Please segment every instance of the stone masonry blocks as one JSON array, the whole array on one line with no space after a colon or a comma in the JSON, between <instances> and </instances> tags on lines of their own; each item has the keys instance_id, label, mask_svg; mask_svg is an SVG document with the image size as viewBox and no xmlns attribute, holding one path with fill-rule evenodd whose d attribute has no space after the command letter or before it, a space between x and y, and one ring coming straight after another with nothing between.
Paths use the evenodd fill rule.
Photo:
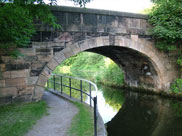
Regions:
<instances>
[{"instance_id":1,"label":"stone masonry blocks","mask_svg":"<svg viewBox=\"0 0 182 136\"><path fill-rule=\"evenodd\" d=\"M48 67L47 66L45 67L44 68L41 74L47 77L48 79L50 75L51 75L52 71L49 67Z\"/></svg>"},{"instance_id":2,"label":"stone masonry blocks","mask_svg":"<svg viewBox=\"0 0 182 136\"><path fill-rule=\"evenodd\" d=\"M45 89L45 88L40 86L36 86L35 88L35 92L33 98L33 99L37 101L41 100L43 93Z\"/></svg>"},{"instance_id":3,"label":"stone masonry blocks","mask_svg":"<svg viewBox=\"0 0 182 136\"><path fill-rule=\"evenodd\" d=\"M55 60L59 63L60 63L66 59L66 58L62 52L58 52L60 53L57 53L54 57Z\"/></svg>"},{"instance_id":4,"label":"stone masonry blocks","mask_svg":"<svg viewBox=\"0 0 182 136\"><path fill-rule=\"evenodd\" d=\"M65 57L68 58L74 55L74 54L70 47L67 47L62 51Z\"/></svg>"},{"instance_id":5,"label":"stone masonry blocks","mask_svg":"<svg viewBox=\"0 0 182 136\"><path fill-rule=\"evenodd\" d=\"M96 41L97 47L102 46L104 45L103 40L103 38L102 37L98 37L97 39L96 37Z\"/></svg>"},{"instance_id":6,"label":"stone masonry blocks","mask_svg":"<svg viewBox=\"0 0 182 136\"><path fill-rule=\"evenodd\" d=\"M71 45L70 47L72 50L74 54L76 54L80 52L81 50L79 45L78 44L78 43Z\"/></svg>"},{"instance_id":7,"label":"stone masonry blocks","mask_svg":"<svg viewBox=\"0 0 182 136\"><path fill-rule=\"evenodd\" d=\"M25 69L23 70L19 70L11 71L11 78L16 78L25 77L29 77L30 75L30 70L29 69Z\"/></svg>"},{"instance_id":8,"label":"stone masonry blocks","mask_svg":"<svg viewBox=\"0 0 182 136\"><path fill-rule=\"evenodd\" d=\"M87 50L88 48L89 50L88 40L86 40L78 42L79 47L80 45L80 50L83 51Z\"/></svg>"},{"instance_id":9,"label":"stone masonry blocks","mask_svg":"<svg viewBox=\"0 0 182 136\"><path fill-rule=\"evenodd\" d=\"M7 87L5 88L0 88L0 97L11 96L12 96L16 97L17 95L17 88L15 87Z\"/></svg>"},{"instance_id":10,"label":"stone masonry blocks","mask_svg":"<svg viewBox=\"0 0 182 136\"><path fill-rule=\"evenodd\" d=\"M6 87L11 87L22 86L26 85L26 81L25 78L14 78L10 79L6 79L6 81L5 79Z\"/></svg>"},{"instance_id":11,"label":"stone masonry blocks","mask_svg":"<svg viewBox=\"0 0 182 136\"><path fill-rule=\"evenodd\" d=\"M59 64L54 58L53 59L52 58L50 62L49 60L49 63L46 65L52 70L54 70Z\"/></svg>"},{"instance_id":12,"label":"stone masonry blocks","mask_svg":"<svg viewBox=\"0 0 182 136\"><path fill-rule=\"evenodd\" d=\"M4 72L6 68L5 65L6 64L0 64L0 72Z\"/></svg>"},{"instance_id":13,"label":"stone masonry blocks","mask_svg":"<svg viewBox=\"0 0 182 136\"><path fill-rule=\"evenodd\" d=\"M7 86L5 84L5 80L0 80L0 88L3 87Z\"/></svg>"},{"instance_id":14,"label":"stone masonry blocks","mask_svg":"<svg viewBox=\"0 0 182 136\"><path fill-rule=\"evenodd\" d=\"M45 87L45 85L48 79L49 78L41 74L39 77L37 84L38 85L42 87Z\"/></svg>"},{"instance_id":15,"label":"stone masonry blocks","mask_svg":"<svg viewBox=\"0 0 182 136\"><path fill-rule=\"evenodd\" d=\"M89 39L87 41L90 49L91 48L95 48L97 46L96 39L94 38Z\"/></svg>"},{"instance_id":16,"label":"stone masonry blocks","mask_svg":"<svg viewBox=\"0 0 182 136\"><path fill-rule=\"evenodd\" d=\"M26 81L26 85L35 85L38 79L38 76L32 76L34 77L29 77L25 79Z\"/></svg>"}]
</instances>

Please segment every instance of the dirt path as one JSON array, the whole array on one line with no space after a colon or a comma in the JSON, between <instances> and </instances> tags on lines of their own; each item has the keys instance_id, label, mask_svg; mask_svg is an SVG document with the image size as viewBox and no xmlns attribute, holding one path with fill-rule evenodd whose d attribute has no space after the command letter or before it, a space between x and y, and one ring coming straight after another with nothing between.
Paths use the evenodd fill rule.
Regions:
<instances>
[{"instance_id":1,"label":"dirt path","mask_svg":"<svg viewBox=\"0 0 182 136\"><path fill-rule=\"evenodd\" d=\"M45 100L50 108L48 108L48 111L49 115L47 116L45 116L36 123L33 127L25 136L67 136L66 131L70 128L71 122L71 121L73 118L78 112L78 111L77 107L76 107L68 101L60 98L57 96L45 91L43 98L43 100Z\"/></svg>"}]
</instances>

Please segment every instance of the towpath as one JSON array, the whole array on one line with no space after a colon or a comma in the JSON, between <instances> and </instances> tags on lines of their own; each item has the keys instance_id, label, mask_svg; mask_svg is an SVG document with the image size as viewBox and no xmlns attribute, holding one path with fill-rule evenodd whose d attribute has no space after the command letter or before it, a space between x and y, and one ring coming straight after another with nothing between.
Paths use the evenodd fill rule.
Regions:
<instances>
[{"instance_id":1,"label":"towpath","mask_svg":"<svg viewBox=\"0 0 182 136\"><path fill-rule=\"evenodd\" d=\"M71 125L71 122L74 116L78 113L78 109L73 104L68 101L64 99L59 99L61 98L57 96L52 94L52 93L45 91L44 95L43 96L43 100L45 100L48 105L48 115L47 115L43 117L34 125L32 129L28 131L28 133L24 136L68 136L67 133L67 132Z\"/></svg>"}]
</instances>

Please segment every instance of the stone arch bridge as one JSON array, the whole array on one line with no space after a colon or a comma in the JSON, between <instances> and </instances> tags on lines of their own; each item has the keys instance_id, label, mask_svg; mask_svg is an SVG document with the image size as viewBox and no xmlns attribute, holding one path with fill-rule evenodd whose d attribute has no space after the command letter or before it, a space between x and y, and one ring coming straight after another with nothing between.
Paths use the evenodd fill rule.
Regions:
<instances>
[{"instance_id":1,"label":"stone arch bridge","mask_svg":"<svg viewBox=\"0 0 182 136\"><path fill-rule=\"evenodd\" d=\"M37 30L37 34L33 36L32 41L29 47L19 49L24 55L19 57L16 59L3 55L3 52L0 52L0 68L1 72L0 81L0 103L5 103L15 101L29 101L41 99L46 82L53 70L62 62L66 59L82 51L88 51L97 53L109 57L121 67L124 73L125 82L128 86L145 88L150 90L159 91L168 91L171 83L173 82L175 78L179 77L178 68L176 65L174 53L167 53L161 52L154 47L154 43L151 38L148 32L149 26L146 15L110 11L64 7L55 6L51 8L52 13L57 17L58 23L62 25L62 30L53 30L50 26L43 25L39 22L35 22Z\"/></svg>"}]
</instances>

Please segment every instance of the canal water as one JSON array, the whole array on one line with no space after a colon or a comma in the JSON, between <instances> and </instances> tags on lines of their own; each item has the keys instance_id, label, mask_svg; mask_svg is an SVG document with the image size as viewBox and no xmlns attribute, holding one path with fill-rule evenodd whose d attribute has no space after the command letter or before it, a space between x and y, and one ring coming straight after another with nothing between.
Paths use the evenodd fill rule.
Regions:
<instances>
[{"instance_id":1,"label":"canal water","mask_svg":"<svg viewBox=\"0 0 182 136\"><path fill-rule=\"evenodd\" d=\"M102 85L98 85L99 90L97 94L98 98L98 110L102 117L107 128L108 134L110 136L182 136L182 101L172 99L162 98L159 96L155 96L151 95L132 92L128 90L116 89L108 87Z\"/></svg>"}]
</instances>

